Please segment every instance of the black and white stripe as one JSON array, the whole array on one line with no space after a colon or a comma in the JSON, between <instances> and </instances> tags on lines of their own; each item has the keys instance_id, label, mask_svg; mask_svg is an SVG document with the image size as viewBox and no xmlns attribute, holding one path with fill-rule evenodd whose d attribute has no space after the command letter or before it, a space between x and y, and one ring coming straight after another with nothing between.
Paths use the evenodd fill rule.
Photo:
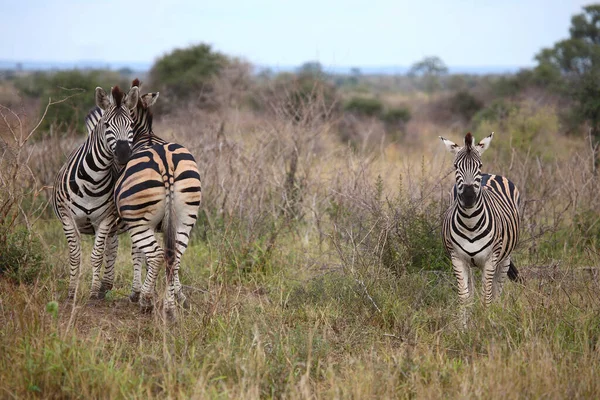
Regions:
<instances>
[{"instance_id":1,"label":"black and white stripe","mask_svg":"<svg viewBox=\"0 0 600 400\"><path fill-rule=\"evenodd\" d=\"M116 86L109 95L101 88L96 88L96 104L102 111L100 117L83 144L70 155L65 165L60 169L55 180L52 200L55 213L61 221L68 242L69 250L70 277L68 295L72 298L75 294L81 259L81 234L95 234L95 240L91 258L93 270L91 293L92 297L97 297L110 288L104 282L100 283L100 272L106 249L116 254L116 237L113 233L115 228L116 212L112 196L115 182L118 172L129 159L133 137L132 121L130 110L137 105L139 94L138 88L132 88L126 95ZM115 258L107 255L107 273L110 277Z\"/></svg>"},{"instance_id":2,"label":"black and white stripe","mask_svg":"<svg viewBox=\"0 0 600 400\"><path fill-rule=\"evenodd\" d=\"M192 154L184 147L178 144L164 141L152 133L152 115L149 108L157 99L149 94L142 97L136 112L136 137L134 153L116 184L114 194L115 202L120 219L126 226L131 236L134 262L134 278L131 299L135 301L140 300L140 307L146 311L152 309L152 294L160 267L166 262L167 291L165 301L165 312L170 319L174 319L175 298L185 305L185 299L179 279L178 271L181 258L187 247L192 229L196 221L201 199L201 182L197 164ZM141 282L141 258L146 258L148 272L142 286ZM163 246L159 245L156 234L163 231Z\"/></svg>"},{"instance_id":3,"label":"black and white stripe","mask_svg":"<svg viewBox=\"0 0 600 400\"><path fill-rule=\"evenodd\" d=\"M519 192L515 185L506 178L498 175L481 174L481 155L488 147L493 137L493 133L474 146L472 137L469 132L465 138L465 145L461 146L441 137L448 150L455 155L454 163L456 178L453 203L446 212L443 222L442 232L444 244L451 257L453 269L457 279L460 300L467 301L472 297L474 292L472 267L482 268L483 274L483 294L487 305L500 294L507 274L513 280L518 280L518 272L511 260L511 253L518 242L520 217L519 213L520 197Z\"/></svg>"}]
</instances>

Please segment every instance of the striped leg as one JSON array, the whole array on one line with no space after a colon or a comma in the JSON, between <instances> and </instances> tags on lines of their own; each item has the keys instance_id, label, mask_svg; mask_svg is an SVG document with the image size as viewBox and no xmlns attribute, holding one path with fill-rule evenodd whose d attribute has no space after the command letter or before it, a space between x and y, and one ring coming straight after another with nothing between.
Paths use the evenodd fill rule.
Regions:
<instances>
[{"instance_id":1,"label":"striped leg","mask_svg":"<svg viewBox=\"0 0 600 400\"><path fill-rule=\"evenodd\" d=\"M468 319L468 312L467 308L473 297L473 274L470 265L459 257L452 255L451 257L453 270L458 282L458 292L461 303L460 315L462 327L466 330Z\"/></svg>"},{"instance_id":2,"label":"striped leg","mask_svg":"<svg viewBox=\"0 0 600 400\"><path fill-rule=\"evenodd\" d=\"M139 251L143 252L147 263L148 271L141 289L140 302L140 309L144 312L148 312L152 310L153 306L153 294L158 274L161 268L164 264L164 254L162 249L158 244L153 230L142 226L131 228L130 232L132 240Z\"/></svg>"},{"instance_id":3,"label":"striped leg","mask_svg":"<svg viewBox=\"0 0 600 400\"><path fill-rule=\"evenodd\" d=\"M501 294L503 289L503 285L506 279L510 265L511 260L510 257L507 257L499 263L496 268L493 284L492 293L493 291L493 298L498 298Z\"/></svg>"},{"instance_id":4,"label":"striped leg","mask_svg":"<svg viewBox=\"0 0 600 400\"><path fill-rule=\"evenodd\" d=\"M495 297L494 289L495 283L494 284L497 269L499 269L499 267L494 259L495 257L491 256L485 263L483 268L482 275L482 294L484 298L484 305L489 306Z\"/></svg>"},{"instance_id":5,"label":"striped leg","mask_svg":"<svg viewBox=\"0 0 600 400\"><path fill-rule=\"evenodd\" d=\"M107 291L113 289L115 271L114 270L118 249L118 237L115 232L108 237L106 246L105 257L106 265L100 288L99 294L99 298L104 298Z\"/></svg>"},{"instance_id":6,"label":"striped leg","mask_svg":"<svg viewBox=\"0 0 600 400\"><path fill-rule=\"evenodd\" d=\"M115 217L111 215L102 220L96 231L96 235L93 249L91 259L93 272L92 279L91 293L90 294L91 298L99 298L100 286L100 277L102 265L104 258L106 243L110 238L109 236L115 221Z\"/></svg>"},{"instance_id":7,"label":"striped leg","mask_svg":"<svg viewBox=\"0 0 600 400\"><path fill-rule=\"evenodd\" d=\"M135 245L132 245L133 272L132 292L129 297L131 302L136 303L139 301L142 284L142 265L144 262L144 256L143 252L138 249Z\"/></svg>"},{"instance_id":8,"label":"striped leg","mask_svg":"<svg viewBox=\"0 0 600 400\"><path fill-rule=\"evenodd\" d=\"M64 214L62 214L61 222L63 226L63 230L67 239L69 250L69 277L68 298L72 300L75 296L77 285L79 281L79 277L81 260L81 241L80 234L72 219Z\"/></svg>"}]
</instances>

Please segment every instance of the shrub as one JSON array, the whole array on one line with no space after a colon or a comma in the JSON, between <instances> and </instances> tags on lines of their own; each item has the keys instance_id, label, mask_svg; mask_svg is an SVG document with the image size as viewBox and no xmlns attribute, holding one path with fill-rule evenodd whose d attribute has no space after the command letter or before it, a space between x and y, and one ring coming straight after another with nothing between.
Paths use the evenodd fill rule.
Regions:
<instances>
[{"instance_id":1,"label":"shrub","mask_svg":"<svg viewBox=\"0 0 600 400\"><path fill-rule=\"evenodd\" d=\"M42 98L40 114L44 112L49 97L54 101L66 98L68 100L52 105L49 109L40 127L42 131L47 130L52 126L58 126L67 130L74 130L82 133L86 133L84 121L91 108L95 106L94 89L99 86L107 89L116 85L127 87L128 83L116 72L97 70L89 71L69 70L50 73L39 72L19 79L15 82L16 88L24 95L33 98Z\"/></svg>"},{"instance_id":2,"label":"shrub","mask_svg":"<svg viewBox=\"0 0 600 400\"><path fill-rule=\"evenodd\" d=\"M473 116L483 107L483 103L468 91L462 90L456 93L449 98L450 104L450 110L454 113L459 115L466 121L470 121Z\"/></svg>"},{"instance_id":3,"label":"shrub","mask_svg":"<svg viewBox=\"0 0 600 400\"><path fill-rule=\"evenodd\" d=\"M41 271L45 268L46 262L43 249L39 239L24 228L9 228L4 225L0 225L0 275L4 275L16 283L32 283Z\"/></svg>"},{"instance_id":4,"label":"shrub","mask_svg":"<svg viewBox=\"0 0 600 400\"><path fill-rule=\"evenodd\" d=\"M182 102L191 100L196 101L202 106L209 106L214 89L214 80L229 62L226 56L213 50L209 44L199 44L183 49L176 49L158 59L150 70L150 80L155 90L160 90L170 101L160 103L162 108L176 99Z\"/></svg>"},{"instance_id":5,"label":"shrub","mask_svg":"<svg viewBox=\"0 0 600 400\"><path fill-rule=\"evenodd\" d=\"M344 106L344 110L351 113L361 116L374 117L380 115L382 112L384 107L382 102L378 99L365 97L352 97Z\"/></svg>"}]
</instances>

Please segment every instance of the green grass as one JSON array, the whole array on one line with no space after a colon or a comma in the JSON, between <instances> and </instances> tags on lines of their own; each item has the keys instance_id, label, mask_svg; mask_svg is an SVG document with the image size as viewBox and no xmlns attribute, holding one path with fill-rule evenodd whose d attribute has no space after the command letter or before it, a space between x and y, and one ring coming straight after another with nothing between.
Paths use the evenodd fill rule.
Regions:
<instances>
[{"instance_id":1,"label":"green grass","mask_svg":"<svg viewBox=\"0 0 600 400\"><path fill-rule=\"evenodd\" d=\"M530 276L524 286L507 283L502 301L487 309L475 303L468 331L458 330L454 279L448 271L397 275L383 268L358 276L335 266L335 257L326 251L316 252L314 243L305 244L292 232L285 233L269 261L271 267L252 272L232 270L231 250L216 236L204 241L196 238L183 258L182 277L192 304L191 310L181 310L177 324L166 326L157 314L143 315L126 298L131 280L131 264L127 237L121 239L116 286L109 300L90 304L86 298L90 279L89 262L83 275L80 289L84 295L75 308L66 301L66 247L54 220L43 228L43 238L56 244L53 268L34 284L18 286L3 278L0 282L0 397L79 398L339 398L493 398L497 397L592 398L600 394L600 350L599 282L574 273L557 279ZM48 302L58 301L58 312L54 314ZM84 247L84 257L89 255L91 238Z\"/></svg>"}]
</instances>

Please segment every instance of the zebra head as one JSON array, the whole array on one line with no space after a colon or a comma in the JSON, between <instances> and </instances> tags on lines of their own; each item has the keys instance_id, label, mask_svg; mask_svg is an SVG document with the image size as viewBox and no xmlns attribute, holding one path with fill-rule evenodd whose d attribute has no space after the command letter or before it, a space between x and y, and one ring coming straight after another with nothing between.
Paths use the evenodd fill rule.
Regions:
<instances>
[{"instance_id":1,"label":"zebra head","mask_svg":"<svg viewBox=\"0 0 600 400\"><path fill-rule=\"evenodd\" d=\"M100 133L104 138L105 143L113 154L118 164L122 165L126 164L129 159L134 136L133 125L133 120L131 116L131 112L137 105L139 98L139 88L135 87L131 88L127 94L121 91L119 87L115 86L111 90L110 96L100 87L96 87L96 105L104 111L101 119L98 123L98 128Z\"/></svg>"},{"instance_id":2,"label":"zebra head","mask_svg":"<svg viewBox=\"0 0 600 400\"><path fill-rule=\"evenodd\" d=\"M136 107L131 112L134 122L134 126L135 138L152 132L152 113L150 109L155 103L159 96L159 92L152 92L139 96L139 100ZM141 91L141 82L137 78L132 81L131 88L138 87Z\"/></svg>"},{"instance_id":3,"label":"zebra head","mask_svg":"<svg viewBox=\"0 0 600 400\"><path fill-rule=\"evenodd\" d=\"M440 136L446 147L455 157L454 164L456 180L456 187L459 204L464 208L471 208L476 204L481 192L481 166L482 168L481 155L489 146L494 134L493 132L488 136L475 145L473 137L470 132L465 135L464 145L462 147L455 143Z\"/></svg>"}]
</instances>

